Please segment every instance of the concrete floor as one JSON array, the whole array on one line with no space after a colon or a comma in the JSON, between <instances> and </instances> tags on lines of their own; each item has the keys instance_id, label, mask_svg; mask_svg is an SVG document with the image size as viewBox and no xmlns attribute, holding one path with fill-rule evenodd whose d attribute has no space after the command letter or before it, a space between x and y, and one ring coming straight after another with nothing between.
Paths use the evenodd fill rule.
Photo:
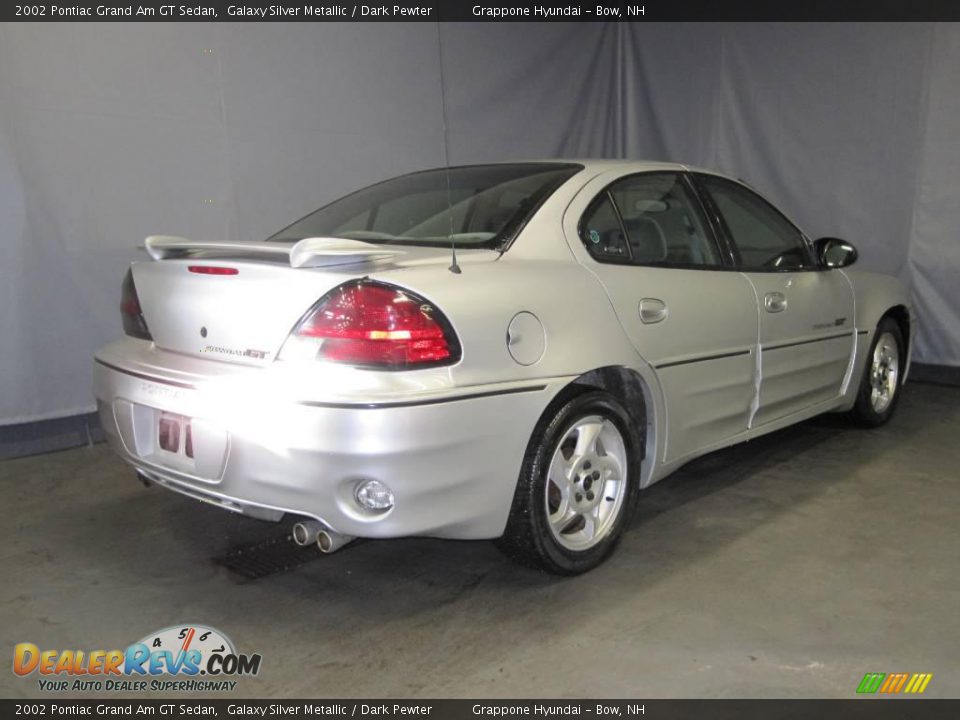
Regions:
<instances>
[{"instance_id":1,"label":"concrete floor","mask_svg":"<svg viewBox=\"0 0 960 720\"><path fill-rule=\"evenodd\" d=\"M414 696L427 697L851 697L864 672L934 672L926 696L960 696L960 476L960 389L915 384L907 386L897 417L886 427L872 431L849 428L829 416L699 460L646 492L642 512L611 562L585 576L564 581L512 565L489 544L419 540L367 543L275 576L244 582L211 561L231 545L276 534L279 527L244 519L157 488L144 489L104 445L0 463L0 523L3 533L0 597L0 649L11 654L14 642L31 641L45 648L122 648L156 629L191 621L216 626L231 636L240 651L263 653L262 673L241 683L232 697ZM0 671L0 697L39 696L37 682Z\"/></svg>"}]
</instances>

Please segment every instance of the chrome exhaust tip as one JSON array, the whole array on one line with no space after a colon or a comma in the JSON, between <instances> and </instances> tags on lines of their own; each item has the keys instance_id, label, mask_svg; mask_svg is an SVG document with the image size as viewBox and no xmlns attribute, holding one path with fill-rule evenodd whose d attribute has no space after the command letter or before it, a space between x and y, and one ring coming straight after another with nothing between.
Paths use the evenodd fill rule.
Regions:
<instances>
[{"instance_id":1,"label":"chrome exhaust tip","mask_svg":"<svg viewBox=\"0 0 960 720\"><path fill-rule=\"evenodd\" d=\"M318 535L325 528L317 521L308 520L297 522L293 527L292 532L292 536L295 543L300 546L308 546L318 541Z\"/></svg>"},{"instance_id":2,"label":"chrome exhaust tip","mask_svg":"<svg viewBox=\"0 0 960 720\"><path fill-rule=\"evenodd\" d=\"M327 529L321 529L317 535L317 546L321 553L328 554L335 552L353 541L355 538L351 536L342 535Z\"/></svg>"}]
</instances>

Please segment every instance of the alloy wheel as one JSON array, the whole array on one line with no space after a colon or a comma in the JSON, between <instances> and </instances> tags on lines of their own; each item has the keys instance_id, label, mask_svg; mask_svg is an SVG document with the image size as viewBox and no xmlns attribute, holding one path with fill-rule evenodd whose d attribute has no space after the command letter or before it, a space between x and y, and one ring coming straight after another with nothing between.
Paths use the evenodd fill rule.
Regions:
<instances>
[{"instance_id":1,"label":"alloy wheel","mask_svg":"<svg viewBox=\"0 0 960 720\"><path fill-rule=\"evenodd\" d=\"M621 432L612 421L599 415L591 415L579 419L563 434L553 454L546 482L545 503L550 532L560 545L571 551L583 551L595 546L610 534L623 507L627 489L627 448Z\"/></svg>"},{"instance_id":2,"label":"alloy wheel","mask_svg":"<svg viewBox=\"0 0 960 720\"><path fill-rule=\"evenodd\" d=\"M870 400L873 410L879 414L884 412L891 404L898 387L899 375L899 348L897 340L892 332L885 332L879 339L874 349L870 372L870 381L871 385Z\"/></svg>"}]
</instances>

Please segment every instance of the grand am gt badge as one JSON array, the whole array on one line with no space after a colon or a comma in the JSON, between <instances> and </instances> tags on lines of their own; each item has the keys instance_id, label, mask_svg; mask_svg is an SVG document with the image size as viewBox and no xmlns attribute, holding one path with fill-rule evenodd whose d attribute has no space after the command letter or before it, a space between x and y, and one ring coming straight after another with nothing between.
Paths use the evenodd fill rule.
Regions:
<instances>
[{"instance_id":1,"label":"grand am gt badge","mask_svg":"<svg viewBox=\"0 0 960 720\"><path fill-rule=\"evenodd\" d=\"M847 319L846 317L836 318L833 322L820 323L812 325L812 329L817 330L825 329L835 327L841 327L845 325Z\"/></svg>"},{"instance_id":2,"label":"grand am gt badge","mask_svg":"<svg viewBox=\"0 0 960 720\"><path fill-rule=\"evenodd\" d=\"M213 345L207 345L200 351L204 353L213 353L238 357L243 357L253 359L265 359L270 351L266 351L248 348L243 350Z\"/></svg>"}]
</instances>

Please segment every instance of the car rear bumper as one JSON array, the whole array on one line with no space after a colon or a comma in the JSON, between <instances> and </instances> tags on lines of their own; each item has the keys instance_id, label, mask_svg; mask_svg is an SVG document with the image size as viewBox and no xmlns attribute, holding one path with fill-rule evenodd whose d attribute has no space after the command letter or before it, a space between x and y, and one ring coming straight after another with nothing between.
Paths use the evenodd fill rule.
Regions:
<instances>
[{"instance_id":1,"label":"car rear bumper","mask_svg":"<svg viewBox=\"0 0 960 720\"><path fill-rule=\"evenodd\" d=\"M101 423L111 447L148 479L194 498L263 519L279 520L286 513L314 518L338 533L357 537L384 538L416 535L464 539L497 538L504 530L525 449L534 426L552 396L562 387L563 381L459 388L444 395L371 403L323 403L292 400L262 368L246 368L227 377L195 378L189 383L154 367L149 374L117 362L115 354L97 357L94 381ZM191 419L193 458L160 449L158 441L158 421L169 412ZM359 482L378 479L392 489L396 504L380 514L362 508L353 495Z\"/></svg>"}]
</instances>

